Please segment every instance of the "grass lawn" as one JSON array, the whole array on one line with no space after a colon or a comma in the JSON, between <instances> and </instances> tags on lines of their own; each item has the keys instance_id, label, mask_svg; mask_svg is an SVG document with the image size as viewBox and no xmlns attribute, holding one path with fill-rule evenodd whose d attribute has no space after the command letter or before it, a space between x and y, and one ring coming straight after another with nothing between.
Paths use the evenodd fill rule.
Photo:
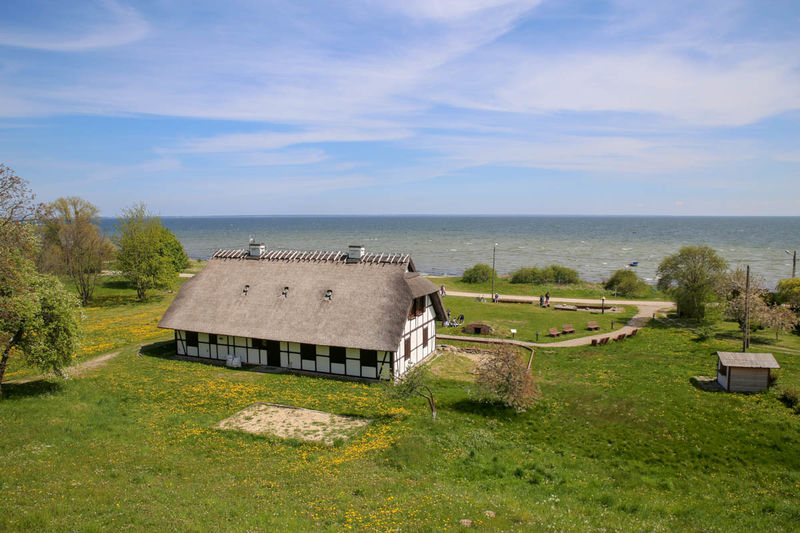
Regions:
<instances>
[{"instance_id":1,"label":"grass lawn","mask_svg":"<svg viewBox=\"0 0 800 533\"><path fill-rule=\"evenodd\" d=\"M614 329L621 327L637 312L633 306L626 306L624 312L604 314L574 311L562 311L551 308L543 308L535 304L502 303L480 302L473 298L446 296L443 301L446 308L450 310L452 317L457 317L462 313L465 317L465 325L471 322L485 322L496 329L492 337L512 338L510 329L517 329L516 340L536 342L536 331L540 333L538 342L549 342L612 331L611 321L614 321ZM571 324L577 333L555 338L546 336L549 328L555 327L561 329L564 324ZM439 328L438 331L442 333L462 335L461 327L455 328ZM600 331L587 331L586 326L588 321L596 321L600 327Z\"/></svg>"},{"instance_id":2,"label":"grass lawn","mask_svg":"<svg viewBox=\"0 0 800 533\"><path fill-rule=\"evenodd\" d=\"M586 282L572 285L546 285L512 284L507 277L499 277L495 282L495 292L506 295L517 295L539 297L549 291L552 297L577 298L585 298L600 299L603 295L607 298L615 298L614 293L603 289L602 284ZM446 290L455 291L491 294L491 281L474 284L462 282L460 277L427 277L438 286L445 285ZM648 295L641 297L635 297L619 296L620 299L661 300L670 300L662 293L652 288Z\"/></svg>"},{"instance_id":3,"label":"grass lawn","mask_svg":"<svg viewBox=\"0 0 800 533\"><path fill-rule=\"evenodd\" d=\"M381 393L382 386L292 375L262 374L170 359L173 348L169 333L145 339L144 356L137 356L138 344L124 346L119 356L79 378L7 386L0 404L0 456L0 530L70 531L143 530L428 531L459 529L459 519L470 518L476 530L532 531L541 530L794 531L800 519L800 418L778 400L779 390L753 395L702 392L690 384L691 376L713 374L716 350L736 350L734 340L695 341L692 331L658 320L631 340L601 347L538 349L532 366L543 395L535 407L521 414L473 401L469 360L451 353L433 362L439 421L431 421L423 398L390 402ZM373 423L347 443L331 446L212 429L217 422L260 400L374 419ZM166 297L144 305L121 300L118 308L126 317L108 330L131 330L169 301ZM774 350L780 363L779 386L800 387L800 356ZM115 316L111 304L104 319Z\"/></svg>"}]
</instances>

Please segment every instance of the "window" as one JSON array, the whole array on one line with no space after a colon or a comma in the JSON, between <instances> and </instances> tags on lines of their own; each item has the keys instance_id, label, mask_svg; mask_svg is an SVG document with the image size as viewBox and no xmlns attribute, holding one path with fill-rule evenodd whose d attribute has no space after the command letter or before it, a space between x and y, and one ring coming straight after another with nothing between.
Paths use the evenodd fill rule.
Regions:
<instances>
[{"instance_id":1,"label":"window","mask_svg":"<svg viewBox=\"0 0 800 533\"><path fill-rule=\"evenodd\" d=\"M727 367L720 362L719 367L719 374L723 376L726 376L727 374Z\"/></svg>"},{"instance_id":2,"label":"window","mask_svg":"<svg viewBox=\"0 0 800 533\"><path fill-rule=\"evenodd\" d=\"M209 334L209 344L217 344L217 335L215 334Z\"/></svg>"},{"instance_id":3,"label":"window","mask_svg":"<svg viewBox=\"0 0 800 533\"><path fill-rule=\"evenodd\" d=\"M252 339L252 347L255 349L265 350L267 347L267 341L266 341L262 339Z\"/></svg>"},{"instance_id":4,"label":"window","mask_svg":"<svg viewBox=\"0 0 800 533\"><path fill-rule=\"evenodd\" d=\"M410 359L411 355L411 341L410 337L407 337L404 342L404 359L406 360Z\"/></svg>"},{"instance_id":5,"label":"window","mask_svg":"<svg viewBox=\"0 0 800 533\"><path fill-rule=\"evenodd\" d=\"M196 332L188 332L187 330L186 335L186 342L187 346L194 347L198 347L198 333Z\"/></svg>"},{"instance_id":6,"label":"window","mask_svg":"<svg viewBox=\"0 0 800 533\"><path fill-rule=\"evenodd\" d=\"M333 363L346 364L346 349L342 347L338 347L330 346L330 362Z\"/></svg>"},{"instance_id":7,"label":"window","mask_svg":"<svg viewBox=\"0 0 800 533\"><path fill-rule=\"evenodd\" d=\"M416 315L418 316L424 314L425 306L425 296L416 299Z\"/></svg>"},{"instance_id":8,"label":"window","mask_svg":"<svg viewBox=\"0 0 800 533\"><path fill-rule=\"evenodd\" d=\"M376 367L377 365L377 351L373 350L361 350L360 354L361 366Z\"/></svg>"},{"instance_id":9,"label":"window","mask_svg":"<svg viewBox=\"0 0 800 533\"><path fill-rule=\"evenodd\" d=\"M316 346L311 344L301 344L301 358L304 360L316 360Z\"/></svg>"},{"instance_id":10,"label":"window","mask_svg":"<svg viewBox=\"0 0 800 533\"><path fill-rule=\"evenodd\" d=\"M428 328L424 327L422 331L422 344L427 347L428 341Z\"/></svg>"}]
</instances>

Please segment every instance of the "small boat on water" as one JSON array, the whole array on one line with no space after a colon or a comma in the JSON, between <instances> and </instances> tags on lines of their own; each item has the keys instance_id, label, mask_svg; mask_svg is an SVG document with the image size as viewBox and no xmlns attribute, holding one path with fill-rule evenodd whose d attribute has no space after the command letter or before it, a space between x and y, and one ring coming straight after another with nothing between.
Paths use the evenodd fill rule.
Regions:
<instances>
[{"instance_id":1,"label":"small boat on water","mask_svg":"<svg viewBox=\"0 0 800 533\"><path fill-rule=\"evenodd\" d=\"M633 262L629 262L627 266L632 267L637 267L638 265L638 261L631 261Z\"/></svg>"}]
</instances>

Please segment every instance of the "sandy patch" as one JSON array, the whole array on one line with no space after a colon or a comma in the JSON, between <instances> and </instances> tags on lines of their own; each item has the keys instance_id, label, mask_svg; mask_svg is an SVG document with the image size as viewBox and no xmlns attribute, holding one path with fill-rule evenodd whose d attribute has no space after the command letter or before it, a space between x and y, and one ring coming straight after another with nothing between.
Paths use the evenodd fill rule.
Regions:
<instances>
[{"instance_id":1,"label":"sandy patch","mask_svg":"<svg viewBox=\"0 0 800 533\"><path fill-rule=\"evenodd\" d=\"M248 407L217 424L215 428L227 430L239 430L255 434L272 435L283 438L292 438L320 442L330 445L337 439L347 440L373 420L362 418L338 415L326 412L284 405L263 403L259 402Z\"/></svg>"}]
</instances>

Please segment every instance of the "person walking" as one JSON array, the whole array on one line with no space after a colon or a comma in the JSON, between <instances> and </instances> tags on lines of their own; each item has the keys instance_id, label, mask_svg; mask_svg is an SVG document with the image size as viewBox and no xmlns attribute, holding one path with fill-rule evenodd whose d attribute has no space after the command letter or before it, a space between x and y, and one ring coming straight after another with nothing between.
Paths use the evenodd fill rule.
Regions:
<instances>
[{"instance_id":1,"label":"person walking","mask_svg":"<svg viewBox=\"0 0 800 533\"><path fill-rule=\"evenodd\" d=\"M539 300L540 307L544 307L545 305L544 300L544 296L542 295L540 295Z\"/></svg>"},{"instance_id":2,"label":"person walking","mask_svg":"<svg viewBox=\"0 0 800 533\"><path fill-rule=\"evenodd\" d=\"M440 289L440 293L442 297L446 296L446 289L444 284L442 284Z\"/></svg>"},{"instance_id":3,"label":"person walking","mask_svg":"<svg viewBox=\"0 0 800 533\"><path fill-rule=\"evenodd\" d=\"M550 294L548 290L545 295L545 306L548 307L550 306Z\"/></svg>"}]
</instances>

